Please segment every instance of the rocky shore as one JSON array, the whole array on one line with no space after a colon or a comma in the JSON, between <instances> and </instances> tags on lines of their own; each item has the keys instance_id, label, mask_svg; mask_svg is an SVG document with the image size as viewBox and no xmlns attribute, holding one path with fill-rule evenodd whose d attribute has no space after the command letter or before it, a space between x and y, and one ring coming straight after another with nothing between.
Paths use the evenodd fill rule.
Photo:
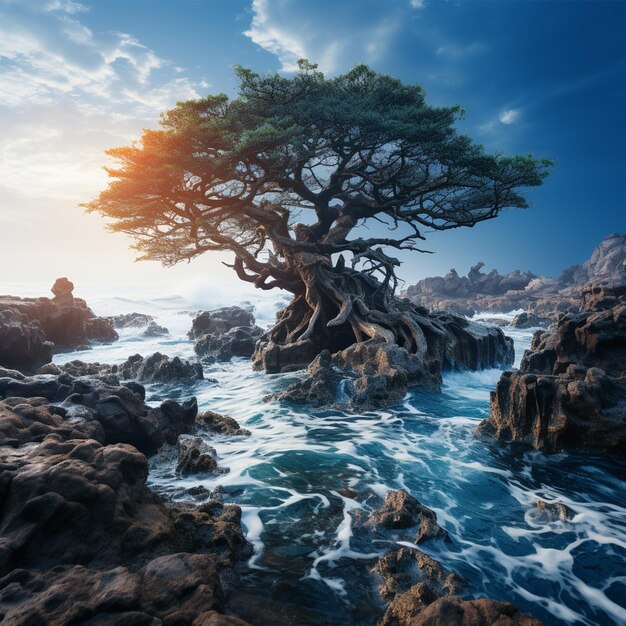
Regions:
<instances>
[{"instance_id":1,"label":"rocky shore","mask_svg":"<svg viewBox=\"0 0 626 626\"><path fill-rule=\"evenodd\" d=\"M546 452L557 452L565 450L584 450L613 453L623 456L626 452L626 286L611 288L600 286L586 289L582 292L581 312L563 315L553 330L535 332L530 350L525 353L518 372L504 372L491 396L491 417L481 423L478 431L504 441L523 442Z\"/></svg>"},{"instance_id":2,"label":"rocky shore","mask_svg":"<svg viewBox=\"0 0 626 626\"><path fill-rule=\"evenodd\" d=\"M196 507L169 504L146 487L148 465L146 456L156 453L164 444L179 444L184 455L185 434L204 426L203 421L196 427L197 405L194 397L182 404L168 400L155 409L144 404L145 390L137 382L121 384L114 375L75 377L69 374L26 376L4 369L0 373L0 500L3 506L0 521L0 618L7 624L64 624L77 623L235 625L245 623L222 613L228 591L236 581L232 565L252 552L242 532L240 508L211 499ZM215 471L214 467L194 467L193 471Z\"/></svg>"},{"instance_id":3,"label":"rocky shore","mask_svg":"<svg viewBox=\"0 0 626 626\"><path fill-rule=\"evenodd\" d=\"M503 276L495 269L487 274L482 271L485 263L479 263L472 267L467 276L462 277L453 269L444 276L426 278L407 288L405 294L414 303L434 311L442 311L469 316L480 312L507 313L521 308L533 316L534 325L547 325L555 321L564 313L576 313L580 311L579 293L584 286L589 284L615 286L626 284L626 234L611 234L599 243L588 260L581 265L574 265L566 269L557 278L537 276L529 272L517 270Z\"/></svg>"}]
</instances>

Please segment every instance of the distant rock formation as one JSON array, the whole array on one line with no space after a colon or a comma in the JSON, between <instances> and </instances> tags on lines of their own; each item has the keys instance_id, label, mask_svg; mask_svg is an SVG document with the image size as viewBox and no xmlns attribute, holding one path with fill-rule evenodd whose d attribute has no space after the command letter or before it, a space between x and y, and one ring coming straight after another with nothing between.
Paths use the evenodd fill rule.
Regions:
<instances>
[{"instance_id":1,"label":"distant rock formation","mask_svg":"<svg viewBox=\"0 0 626 626\"><path fill-rule=\"evenodd\" d=\"M518 372L504 372L491 395L491 416L481 423L478 431L501 440L523 442L546 452L558 452L564 450L589 450L626 455L626 285L612 288L603 286L584 289L582 296L582 313L563 315L554 330L535 333L530 350L525 353Z\"/></svg>"},{"instance_id":2,"label":"distant rock formation","mask_svg":"<svg viewBox=\"0 0 626 626\"><path fill-rule=\"evenodd\" d=\"M535 316L533 320L544 324L554 321L560 314L579 311L579 293L582 286L589 283L595 284L618 285L626 283L626 234L612 234L605 238L594 250L590 258L584 264L572 266L563 271L558 278L538 277L531 273L518 270L502 276L494 269L488 274L482 273L483 263L479 263L472 267L466 277L460 277L454 268L446 276L426 278L407 288L405 295L413 302L434 311L443 311L470 316L477 312L507 312L521 308Z\"/></svg>"},{"instance_id":3,"label":"distant rock formation","mask_svg":"<svg viewBox=\"0 0 626 626\"><path fill-rule=\"evenodd\" d=\"M89 345L90 341L115 341L119 337L109 320L96 316L83 300L72 295L74 285L65 277L56 280L52 288L54 298L23 298L12 296L0 296L0 366L18 369L25 372L34 371L38 366L51 361L53 351L60 351Z\"/></svg>"}]
</instances>

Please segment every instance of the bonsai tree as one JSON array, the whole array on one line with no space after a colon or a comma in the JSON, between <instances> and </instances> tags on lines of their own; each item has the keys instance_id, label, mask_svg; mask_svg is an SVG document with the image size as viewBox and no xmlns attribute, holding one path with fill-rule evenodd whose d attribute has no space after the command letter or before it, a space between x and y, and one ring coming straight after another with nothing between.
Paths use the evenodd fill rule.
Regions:
<instances>
[{"instance_id":1,"label":"bonsai tree","mask_svg":"<svg viewBox=\"0 0 626 626\"><path fill-rule=\"evenodd\" d=\"M429 107L420 85L410 85L361 65L330 80L304 59L294 77L262 76L238 66L235 71L240 80L239 96L231 100L223 94L182 102L162 115L160 130L146 130L139 143L107 151L118 164L107 170L111 179L108 188L85 208L111 219L110 230L130 234L142 259L155 259L167 266L213 251L231 251L236 275L260 289L284 289L294 296L269 334L272 344L284 349L296 344L304 362L327 347L332 352L372 338L395 343L411 352L424 351L425 334L433 326L423 311L396 297L398 259L393 257L393 250L418 250L425 231L469 227L496 217L506 207L527 207L520 189L542 184L551 162L526 156L491 155L453 127L463 112L460 107Z\"/></svg>"}]
</instances>

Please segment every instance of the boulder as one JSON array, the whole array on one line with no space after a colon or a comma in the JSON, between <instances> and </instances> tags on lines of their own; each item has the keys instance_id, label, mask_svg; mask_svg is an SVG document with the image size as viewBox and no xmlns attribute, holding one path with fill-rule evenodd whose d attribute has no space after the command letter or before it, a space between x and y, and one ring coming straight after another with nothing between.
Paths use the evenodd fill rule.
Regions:
<instances>
[{"instance_id":1,"label":"boulder","mask_svg":"<svg viewBox=\"0 0 626 626\"><path fill-rule=\"evenodd\" d=\"M144 336L149 337L153 337L166 336L170 334L168 329L166 327L158 325L155 321L150 321L147 326L143 333Z\"/></svg>"},{"instance_id":2,"label":"boulder","mask_svg":"<svg viewBox=\"0 0 626 626\"><path fill-rule=\"evenodd\" d=\"M251 309L237 306L229 306L200 313L192 322L192 327L188 334L190 339L198 339L205 335L216 333L221 334L225 333L233 328L240 327L252 327L255 322L255 318Z\"/></svg>"},{"instance_id":3,"label":"boulder","mask_svg":"<svg viewBox=\"0 0 626 626\"><path fill-rule=\"evenodd\" d=\"M171 358L158 352L146 357L136 354L128 358L126 362L119 366L118 372L121 378L136 380L143 383L193 383L204 378L202 367L200 363L183 360L178 357Z\"/></svg>"},{"instance_id":4,"label":"boulder","mask_svg":"<svg viewBox=\"0 0 626 626\"><path fill-rule=\"evenodd\" d=\"M74 288L74 285L67 277L57 278L51 289L51 290L54 295L54 302L61 304L65 304L69 305L73 304L73 297L72 293Z\"/></svg>"},{"instance_id":5,"label":"boulder","mask_svg":"<svg viewBox=\"0 0 626 626\"><path fill-rule=\"evenodd\" d=\"M254 324L253 326L242 326L234 327L224 332L214 332L203 335L197 342L194 348L197 355L205 359L211 359L217 361L227 361L234 357L240 357L249 358L253 355L255 348L257 342L263 334L263 330Z\"/></svg>"},{"instance_id":6,"label":"boulder","mask_svg":"<svg viewBox=\"0 0 626 626\"><path fill-rule=\"evenodd\" d=\"M228 470L219 466L217 462L217 454L214 448L210 446L199 437L184 435L178 439L178 459L176 468L176 472L183 475L202 473L208 473L212 474L221 473L226 473Z\"/></svg>"},{"instance_id":7,"label":"boulder","mask_svg":"<svg viewBox=\"0 0 626 626\"><path fill-rule=\"evenodd\" d=\"M515 316L511 322L511 326L515 328L524 329L545 326L547 321L540 318L540 317L532 313L523 312Z\"/></svg>"},{"instance_id":8,"label":"boulder","mask_svg":"<svg viewBox=\"0 0 626 626\"><path fill-rule=\"evenodd\" d=\"M195 422L197 426L204 428L215 433L231 436L250 436L250 431L240 427L239 423L231 417L211 411L204 411L196 416Z\"/></svg>"},{"instance_id":9,"label":"boulder","mask_svg":"<svg viewBox=\"0 0 626 626\"><path fill-rule=\"evenodd\" d=\"M7 368L20 370L26 372L32 371L41 365L50 362L53 354L54 344L48 341L38 321L28 321L26 316L11 308L0 310L0 365Z\"/></svg>"},{"instance_id":10,"label":"boulder","mask_svg":"<svg viewBox=\"0 0 626 626\"><path fill-rule=\"evenodd\" d=\"M575 515L575 512L565 504L557 502L549 502L539 499L535 502L534 512L535 519L549 521L568 521L573 519Z\"/></svg>"},{"instance_id":11,"label":"boulder","mask_svg":"<svg viewBox=\"0 0 626 626\"><path fill-rule=\"evenodd\" d=\"M380 508L374 511L369 515L368 522L375 527L392 530L417 528L417 533L414 540L416 544L432 539L448 539L448 533L437 524L435 513L404 490L390 491L386 494L384 504Z\"/></svg>"}]
</instances>

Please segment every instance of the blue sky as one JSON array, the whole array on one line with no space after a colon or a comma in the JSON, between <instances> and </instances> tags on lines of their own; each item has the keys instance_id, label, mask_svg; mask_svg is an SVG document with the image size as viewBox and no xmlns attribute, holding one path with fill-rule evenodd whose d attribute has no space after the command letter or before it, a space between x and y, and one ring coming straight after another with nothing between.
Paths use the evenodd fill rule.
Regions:
<instances>
[{"instance_id":1,"label":"blue sky","mask_svg":"<svg viewBox=\"0 0 626 626\"><path fill-rule=\"evenodd\" d=\"M422 83L432 104L461 104L467 113L461 128L490 150L549 157L557 162L547 184L529 194L533 205L528 211L513 210L476 228L431 235L428 244L436 254L406 256L402 276L409 281L456 267L462 273L478 260L504 271L520 268L549 275L588 257L595 244L607 233L626 230L626 205L619 189L625 172L626 50L626 2L461 1L409 0L312 1L302 0L84 0L80 3L67 0L0 1L0 120L2 124L2 159L0 163L0 280L13 281L53 278L65 274L81 279L182 279L197 275L223 281L227 275L214 257L168 271L153 264L133 264L126 239L103 232L101 218L84 215L77 204L91 199L105 183L103 150L137 139L143 127L156 127L159 112L180 100L213 92L237 92L231 67L238 63L262 72L291 72L298 57L306 56L331 76L362 62L409 82Z\"/></svg>"}]
</instances>

